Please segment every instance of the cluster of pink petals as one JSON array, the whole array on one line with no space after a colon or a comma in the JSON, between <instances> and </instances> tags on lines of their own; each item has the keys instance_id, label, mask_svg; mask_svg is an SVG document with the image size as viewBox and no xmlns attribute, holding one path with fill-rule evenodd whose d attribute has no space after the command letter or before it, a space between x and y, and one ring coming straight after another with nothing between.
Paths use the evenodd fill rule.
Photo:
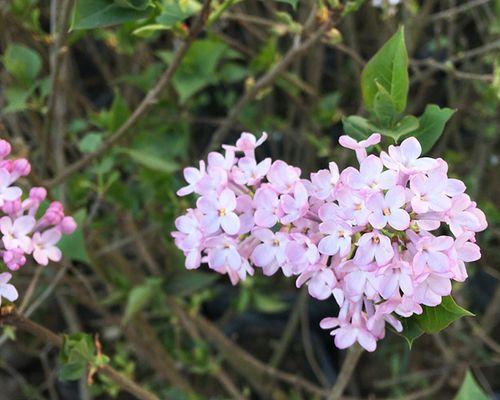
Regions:
<instances>
[{"instance_id":1,"label":"cluster of pink petals","mask_svg":"<svg viewBox=\"0 0 500 400\"><path fill-rule=\"evenodd\" d=\"M397 331L403 331L400 318L422 313L422 305L437 306L451 291L451 280L463 281L468 277L464 263L480 259L480 250L475 241L475 233L484 230L487 225L485 217L465 192L465 185L459 180L447 177L447 164L444 160L421 157L421 147L416 138L409 138L379 155L367 155L367 147L380 143L380 134L374 134L360 143L345 135L340 138L340 145L355 151L360 168L349 167L340 172L336 164L332 161L327 168L311 174L310 179L302 179L300 170L280 160L272 162L269 158L259 162L255 158L255 149L267 138L264 133L258 141L252 134L243 133L235 146L223 146L224 153L210 152L207 165L202 160L198 168L190 167L183 171L189 185L179 190L178 195L198 194L197 206L176 220L177 231L172 233L177 247L185 253L187 269L198 268L202 263L222 274L228 274L233 285L254 273L254 267L260 268L267 277L280 270L287 276L297 276L296 286L307 284L310 295L321 300L334 297L340 308L338 316L321 320L321 328L330 329L338 348L347 348L357 341L368 351L375 350L377 341L385 336L386 322Z\"/></svg>"},{"instance_id":2,"label":"cluster of pink petals","mask_svg":"<svg viewBox=\"0 0 500 400\"><path fill-rule=\"evenodd\" d=\"M44 212L38 212L48 193L41 187L32 187L27 196L23 196L23 191L15 182L20 178L26 176L30 173L31 167L27 159L5 159L11 153L11 146L6 140L0 140L0 256L7 268L11 271L15 271L25 264L28 256L32 256L35 262L41 265L47 265L49 261L59 261L61 257L61 252L56 246L62 235L72 233L77 225L71 216L65 216L63 207L60 202L54 201L49 204ZM10 272L1 272L0 277L0 304L2 296L10 301L16 300L18 296L17 290L9 282L12 276Z\"/></svg>"}]
</instances>

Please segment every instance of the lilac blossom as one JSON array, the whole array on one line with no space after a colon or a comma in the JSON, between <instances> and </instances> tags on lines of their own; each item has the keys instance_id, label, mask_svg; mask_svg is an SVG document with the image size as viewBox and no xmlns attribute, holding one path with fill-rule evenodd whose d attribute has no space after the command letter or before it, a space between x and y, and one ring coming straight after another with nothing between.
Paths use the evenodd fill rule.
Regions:
<instances>
[{"instance_id":1,"label":"lilac blossom","mask_svg":"<svg viewBox=\"0 0 500 400\"><path fill-rule=\"evenodd\" d=\"M341 145L354 151L360 164L358 168L350 166L339 172L336 162L329 162L329 168L310 173L310 179L301 178L301 170L281 160L265 159L259 162L255 156L256 149L268 136L264 134L258 139L250 133L243 133L234 146L224 145L221 153L209 153L207 168L202 160L197 168L186 168L184 172L188 185L179 191L180 195L194 193L198 196L197 206L176 220L175 245L186 254L186 268L197 268L204 264L214 271L228 275L233 285L253 275L255 267L268 277L280 271L286 276L296 277L296 287L306 285L311 296L321 300L333 299L341 309L337 317L323 319L320 327L331 330L336 347L345 348L358 341L367 351L374 351L378 341L385 337L387 323L397 331L404 329L400 319L423 313L422 305L435 306L451 293L452 281L464 281L467 277L465 263L478 260L481 256L475 234L487 228L485 215L465 192L465 185L460 180L448 178L448 166L444 160L421 157L421 146L416 138L407 138L398 146L389 146L388 152L368 155L368 149L380 142L380 134L374 134L360 142L343 135L339 141ZM7 244L14 249L3 251L4 261L13 267L24 262L18 246ZM14 229L14 222L5 221L0 226L8 232L6 241L22 240L24 230ZM29 243L37 251L50 252L51 240L42 233ZM62 225L61 212L56 203L45 221ZM10 202L4 206L18 217L20 203ZM449 229L451 235L439 234L440 227ZM34 193L30 201L40 204Z\"/></svg>"},{"instance_id":2,"label":"lilac blossom","mask_svg":"<svg viewBox=\"0 0 500 400\"><path fill-rule=\"evenodd\" d=\"M12 148L6 140L0 140L0 256L8 270L17 271L31 259L37 264L45 266L50 261L60 261L62 254L57 244L63 235L72 233L76 228L76 223L72 217L65 215L63 205L57 201L50 202L43 213L40 212L40 206L47 196L47 192L44 188L38 187L31 188L26 196L16 182L20 178L26 176L31 172L31 166L27 159L8 159ZM8 282L12 279L12 274L7 272L0 272L0 301L2 297L12 302L18 298L18 293L14 285Z\"/></svg>"}]
</instances>

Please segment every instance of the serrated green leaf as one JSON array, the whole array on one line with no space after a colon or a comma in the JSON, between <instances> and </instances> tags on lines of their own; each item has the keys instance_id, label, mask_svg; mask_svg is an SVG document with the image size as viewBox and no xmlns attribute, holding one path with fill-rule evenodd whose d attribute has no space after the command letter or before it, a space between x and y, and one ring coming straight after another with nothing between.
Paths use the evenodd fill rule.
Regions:
<instances>
[{"instance_id":1,"label":"serrated green leaf","mask_svg":"<svg viewBox=\"0 0 500 400\"><path fill-rule=\"evenodd\" d=\"M112 0L76 0L71 27L72 30L87 29L91 29L111 26L148 17L150 12L148 8L142 10L131 8L125 8L117 4Z\"/></svg>"},{"instance_id":2,"label":"serrated green leaf","mask_svg":"<svg viewBox=\"0 0 500 400\"><path fill-rule=\"evenodd\" d=\"M424 154L428 152L442 135L445 126L447 122L455 112L455 110L448 108L441 108L433 104L429 104L419 119L419 127L413 135L418 139L422 147L422 153Z\"/></svg>"},{"instance_id":3,"label":"serrated green leaf","mask_svg":"<svg viewBox=\"0 0 500 400\"><path fill-rule=\"evenodd\" d=\"M85 239L83 233L83 225L86 218L86 209L81 209L73 214L73 216L77 224L76 230L70 235L63 235L57 246L59 247L62 252L63 256L68 259L76 261L80 261L88 264L90 261L86 250Z\"/></svg>"},{"instance_id":4,"label":"serrated green leaf","mask_svg":"<svg viewBox=\"0 0 500 400\"><path fill-rule=\"evenodd\" d=\"M436 333L444 329L453 322L464 316L474 316L474 314L456 304L454 300L451 296L442 297L442 302L436 307L423 306L424 312L420 315L416 315L413 317L418 326L426 333Z\"/></svg>"},{"instance_id":5,"label":"serrated green leaf","mask_svg":"<svg viewBox=\"0 0 500 400\"><path fill-rule=\"evenodd\" d=\"M467 370L464 380L461 386L459 391L453 400L488 400L489 398L478 384L474 378L470 370Z\"/></svg>"},{"instance_id":6,"label":"serrated green leaf","mask_svg":"<svg viewBox=\"0 0 500 400\"><path fill-rule=\"evenodd\" d=\"M369 137L372 133L377 132L377 128L371 122L364 118L357 116L350 116L342 119L343 128L346 134L358 140L363 140Z\"/></svg>"},{"instance_id":7,"label":"serrated green leaf","mask_svg":"<svg viewBox=\"0 0 500 400\"><path fill-rule=\"evenodd\" d=\"M405 109L409 87L408 62L408 56L404 40L404 31L402 26L370 60L363 69L361 79L362 93L364 102L367 109L373 109L374 105L375 97L379 90L378 85L382 86L390 96L397 110L401 112Z\"/></svg>"},{"instance_id":8,"label":"serrated green leaf","mask_svg":"<svg viewBox=\"0 0 500 400\"><path fill-rule=\"evenodd\" d=\"M146 168L160 172L164 173L169 174L178 170L180 166L174 161L162 158L159 157L149 152L141 150L130 149L124 148L120 148L116 150L120 153L127 155L140 165Z\"/></svg>"},{"instance_id":9,"label":"serrated green leaf","mask_svg":"<svg viewBox=\"0 0 500 400\"><path fill-rule=\"evenodd\" d=\"M21 83L26 86L31 85L40 72L42 65L42 61L40 55L35 50L20 44L14 43L10 43L7 47L3 56L2 57L2 61L5 69Z\"/></svg>"}]
</instances>

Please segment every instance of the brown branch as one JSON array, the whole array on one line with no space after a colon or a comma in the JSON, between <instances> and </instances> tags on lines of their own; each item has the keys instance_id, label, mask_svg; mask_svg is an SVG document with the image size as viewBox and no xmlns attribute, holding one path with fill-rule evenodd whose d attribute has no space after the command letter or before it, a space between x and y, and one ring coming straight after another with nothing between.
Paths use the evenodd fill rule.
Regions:
<instances>
[{"instance_id":1,"label":"brown branch","mask_svg":"<svg viewBox=\"0 0 500 400\"><path fill-rule=\"evenodd\" d=\"M61 348L63 344L63 340L61 336L14 311L3 308L0 317L1 323L15 327L18 329L29 333L36 337L43 342ZM124 390L141 400L160 400L156 395L148 391L129 378L108 365L103 365L98 371L112 380Z\"/></svg>"},{"instance_id":2,"label":"brown branch","mask_svg":"<svg viewBox=\"0 0 500 400\"><path fill-rule=\"evenodd\" d=\"M154 104L163 90L168 87L173 76L197 35L201 32L209 15L211 0L205 0L203 7L192 28L189 34L181 46L176 52L172 61L157 83L147 94L131 115L117 131L107 139L103 143L99 149L85 155L73 164L68 166L65 170L44 185L50 188L62 182L75 173L83 169L87 166L95 159L103 154L107 151L124 136L127 132L149 108L153 104Z\"/></svg>"},{"instance_id":3,"label":"brown branch","mask_svg":"<svg viewBox=\"0 0 500 400\"><path fill-rule=\"evenodd\" d=\"M348 349L346 357L342 365L339 375L335 384L331 390L327 400L336 400L340 399L345 389L349 382L357 364L363 351L363 350L358 344L354 344L353 346Z\"/></svg>"}]
</instances>

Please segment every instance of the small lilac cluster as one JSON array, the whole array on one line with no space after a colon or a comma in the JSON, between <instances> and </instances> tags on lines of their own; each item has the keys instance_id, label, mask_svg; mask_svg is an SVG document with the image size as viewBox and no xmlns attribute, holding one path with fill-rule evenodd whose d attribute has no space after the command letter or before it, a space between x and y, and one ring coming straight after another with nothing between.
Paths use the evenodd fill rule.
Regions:
<instances>
[{"instance_id":1,"label":"small lilac cluster","mask_svg":"<svg viewBox=\"0 0 500 400\"><path fill-rule=\"evenodd\" d=\"M198 268L202 263L222 274L228 274L233 285L254 273L254 267L262 268L263 274L269 276L281 269L285 276L297 276L297 287L307 283L310 296L323 300L333 295L340 308L338 316L321 320L321 328L332 330L337 348L347 348L357 341L368 351L375 351L377 341L385 336L386 322L401 332L403 326L397 316L406 317L423 312L422 305L437 306L451 291L451 280L464 281L467 275L464 263L480 259L480 249L475 243L475 233L484 230L487 225L485 217L465 192L465 185L460 180L448 178L445 160L421 157L421 147L416 138L409 138L377 156L367 154L367 148L380 142L380 134L374 134L359 143L346 135L340 138L340 145L355 151L360 168L348 167L340 172L335 162L329 162L329 168L311 174L309 180L300 178L301 170L280 160L255 161L255 150L266 138L266 133L258 140L250 133L243 133L234 146L223 145L224 154L213 152L208 155L208 164L201 160L198 168L189 167L183 171L188 184L177 192L181 197L194 192L198 195L197 206L175 220L178 231L172 233L177 247L185 253L187 269ZM443 224L452 235L435 234Z\"/></svg>"},{"instance_id":2,"label":"small lilac cluster","mask_svg":"<svg viewBox=\"0 0 500 400\"><path fill-rule=\"evenodd\" d=\"M11 153L11 146L6 140L0 140L0 209L2 214L0 218L0 256L9 270L16 271L27 262L27 255L32 255L35 262L41 265L47 265L49 261L59 261L61 257L61 252L56 246L62 235L72 233L77 225L71 216L65 216L62 204L56 201L51 202L43 214L38 218L38 211L47 194L46 189L39 187L31 188L27 197L23 196L23 190L14 184L18 179L28 175L31 171L31 167L27 159L5 159ZM0 304L2 296L10 301L15 301L18 296L17 290L12 284L8 283L12 277L11 273L3 271L0 275Z\"/></svg>"}]
</instances>

